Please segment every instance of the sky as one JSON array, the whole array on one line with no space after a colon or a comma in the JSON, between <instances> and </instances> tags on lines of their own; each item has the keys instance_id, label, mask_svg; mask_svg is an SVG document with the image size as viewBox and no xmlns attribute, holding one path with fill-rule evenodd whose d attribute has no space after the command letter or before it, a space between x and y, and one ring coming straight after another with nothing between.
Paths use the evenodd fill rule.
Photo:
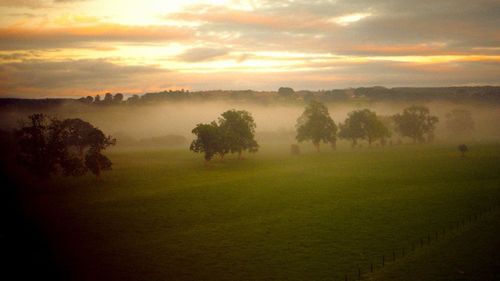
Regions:
<instances>
[{"instance_id":1,"label":"sky","mask_svg":"<svg viewBox=\"0 0 500 281\"><path fill-rule=\"evenodd\" d=\"M197 0L175 1L143 0L0 0L0 97L42 98L47 97L77 97L108 92L130 94L179 89L198 90L247 90L274 91L283 86L309 90L332 89L365 86L445 86L500 85L500 2L496 0L377 0L221 0L209 1Z\"/></svg>"}]
</instances>

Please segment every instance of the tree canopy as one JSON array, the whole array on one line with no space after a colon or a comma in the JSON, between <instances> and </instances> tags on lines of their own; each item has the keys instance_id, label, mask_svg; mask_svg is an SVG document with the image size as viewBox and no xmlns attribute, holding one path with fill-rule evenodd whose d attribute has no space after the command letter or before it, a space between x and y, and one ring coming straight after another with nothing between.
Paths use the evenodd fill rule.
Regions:
<instances>
[{"instance_id":1,"label":"tree canopy","mask_svg":"<svg viewBox=\"0 0 500 281\"><path fill-rule=\"evenodd\" d=\"M301 142L310 140L319 152L320 143L322 142L331 144L335 147L337 127L333 120L330 116L327 108L323 103L312 100L306 107L302 115L298 118L296 126L297 131L296 140Z\"/></svg>"},{"instance_id":2,"label":"tree canopy","mask_svg":"<svg viewBox=\"0 0 500 281\"><path fill-rule=\"evenodd\" d=\"M367 140L370 146L374 141L381 140L383 143L385 139L390 136L390 131L378 117L375 112L371 111L367 109L351 111L344 123L339 125L340 128L339 135L340 138L347 139L352 141L352 146L356 146L359 139L363 139Z\"/></svg>"},{"instance_id":3,"label":"tree canopy","mask_svg":"<svg viewBox=\"0 0 500 281\"><path fill-rule=\"evenodd\" d=\"M293 88L287 87L280 87L278 90L278 94L281 96L285 97L289 97L295 94L295 92Z\"/></svg>"},{"instance_id":4,"label":"tree canopy","mask_svg":"<svg viewBox=\"0 0 500 281\"><path fill-rule=\"evenodd\" d=\"M438 117L431 115L429 109L424 106L411 106L406 108L405 108L402 114L397 114L393 116L396 126L396 130L401 136L408 137L412 138L414 142L419 142L432 141L434 137L434 131L436 123L439 121Z\"/></svg>"},{"instance_id":5,"label":"tree canopy","mask_svg":"<svg viewBox=\"0 0 500 281\"><path fill-rule=\"evenodd\" d=\"M259 146L255 138L255 131L256 125L254 120L250 113L246 111L229 110L223 113L216 123L215 121L208 124L199 124L191 131L197 138L190 144L190 150L196 152L205 154L205 160L210 161L216 153L223 158L226 153L237 153L240 159L243 151L254 152L258 150Z\"/></svg>"},{"instance_id":6,"label":"tree canopy","mask_svg":"<svg viewBox=\"0 0 500 281\"><path fill-rule=\"evenodd\" d=\"M89 123L79 119L71 119L59 120L54 118L50 119L43 114L34 114L29 117L29 122L19 129L15 131L15 136L17 140L19 153L18 158L21 164L25 166L28 170L41 177L46 178L60 171L67 176L75 176L82 175L89 171L99 177L102 170L111 169L111 161L105 156L101 152L107 147L115 144L115 140L109 136L105 136L103 132ZM100 159L97 161L91 161L86 159Z\"/></svg>"},{"instance_id":7,"label":"tree canopy","mask_svg":"<svg viewBox=\"0 0 500 281\"><path fill-rule=\"evenodd\" d=\"M197 138L192 142L190 146L190 150L199 153L204 153L204 157L206 161L210 161L215 154L220 154L222 157L225 153L222 136L220 128L216 122L212 122L209 124L199 124L191 131Z\"/></svg>"}]
</instances>

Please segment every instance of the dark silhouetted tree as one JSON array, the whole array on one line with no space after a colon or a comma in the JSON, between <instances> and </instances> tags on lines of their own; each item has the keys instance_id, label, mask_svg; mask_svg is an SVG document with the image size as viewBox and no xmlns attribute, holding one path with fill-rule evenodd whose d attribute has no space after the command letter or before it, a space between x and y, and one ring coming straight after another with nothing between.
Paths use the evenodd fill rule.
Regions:
<instances>
[{"instance_id":1,"label":"dark silhouetted tree","mask_svg":"<svg viewBox=\"0 0 500 281\"><path fill-rule=\"evenodd\" d=\"M114 144L115 140L110 137L106 137L101 131L90 124L79 119L68 119L61 121L57 119L48 119L44 114L35 114L28 117L30 122L15 132L16 139L19 147L18 159L28 170L41 177L47 178L61 170L65 176L76 176L85 174L88 170L95 171L99 171L96 175L99 176L101 170L111 168L111 161L101 159L107 158L101 152L107 147ZM92 163L93 159L103 160L97 166ZM84 149L86 149L86 153L85 160L82 154ZM76 152L72 152L73 147Z\"/></svg>"},{"instance_id":2,"label":"dark silhouetted tree","mask_svg":"<svg viewBox=\"0 0 500 281\"><path fill-rule=\"evenodd\" d=\"M219 126L222 135L223 147L232 153L238 153L240 159L243 151L254 152L258 151L259 146L255 138L255 132L256 124L253 118L249 112L242 110L230 110L223 113L219 119Z\"/></svg>"},{"instance_id":3,"label":"dark silhouetted tree","mask_svg":"<svg viewBox=\"0 0 500 281\"><path fill-rule=\"evenodd\" d=\"M439 119L435 116L430 115L430 112L428 108L424 106L410 106L412 107L405 108L402 114L395 114L394 119L396 126L396 130L401 136L405 137L409 137L413 139L414 143L419 142L432 141L434 137L434 132L435 126Z\"/></svg>"},{"instance_id":4,"label":"dark silhouetted tree","mask_svg":"<svg viewBox=\"0 0 500 281\"><path fill-rule=\"evenodd\" d=\"M103 103L106 104L112 104L113 100L113 95L110 93L106 93L104 97Z\"/></svg>"},{"instance_id":5,"label":"dark silhouetted tree","mask_svg":"<svg viewBox=\"0 0 500 281\"><path fill-rule=\"evenodd\" d=\"M469 150L467 146L468 145L462 144L458 146L458 150L461 152L461 156L464 157L465 157L465 153Z\"/></svg>"},{"instance_id":6,"label":"dark silhouetted tree","mask_svg":"<svg viewBox=\"0 0 500 281\"><path fill-rule=\"evenodd\" d=\"M122 103L122 102L124 98L123 94L122 93L118 93L116 94L115 94L113 98L113 102L114 104L118 104Z\"/></svg>"},{"instance_id":7,"label":"dark silhouetted tree","mask_svg":"<svg viewBox=\"0 0 500 281\"><path fill-rule=\"evenodd\" d=\"M24 125L21 129L15 131L15 135L18 143L19 151L17 156L21 164L34 174L42 178L46 178L57 171L57 167L58 161L61 156L60 149L56 146L61 140L58 135L58 130L53 130L55 126L51 126L50 121L44 114L34 114L29 117L29 123Z\"/></svg>"},{"instance_id":8,"label":"dark silhouetted tree","mask_svg":"<svg viewBox=\"0 0 500 281\"><path fill-rule=\"evenodd\" d=\"M94 100L95 99L91 96L88 96L85 98L87 103L92 103Z\"/></svg>"},{"instance_id":9,"label":"dark silhouetted tree","mask_svg":"<svg viewBox=\"0 0 500 281\"><path fill-rule=\"evenodd\" d=\"M76 118L74 119L67 119L63 120L61 126L63 127L65 136L66 145L70 147L75 147L77 151L80 158L83 158L85 149L90 146L89 139L90 134L96 129L89 123L80 119Z\"/></svg>"},{"instance_id":10,"label":"dark silhouetted tree","mask_svg":"<svg viewBox=\"0 0 500 281\"><path fill-rule=\"evenodd\" d=\"M312 100L306 107L302 115L298 118L296 126L297 131L296 140L301 142L310 140L319 152L321 142L330 143L335 148L337 127L336 125L330 116L327 108L323 103Z\"/></svg>"},{"instance_id":11,"label":"dark silhouetted tree","mask_svg":"<svg viewBox=\"0 0 500 281\"><path fill-rule=\"evenodd\" d=\"M280 87L278 90L278 94L281 96L285 97L289 97L295 94L295 92L292 88L288 87Z\"/></svg>"},{"instance_id":12,"label":"dark silhouetted tree","mask_svg":"<svg viewBox=\"0 0 500 281\"><path fill-rule=\"evenodd\" d=\"M131 96L127 99L127 103L130 104L135 104L139 102L140 98L137 94L133 94L135 95Z\"/></svg>"},{"instance_id":13,"label":"dark silhouetted tree","mask_svg":"<svg viewBox=\"0 0 500 281\"><path fill-rule=\"evenodd\" d=\"M100 95L96 95L94 99L94 103L97 104L101 103L101 99Z\"/></svg>"},{"instance_id":14,"label":"dark silhouetted tree","mask_svg":"<svg viewBox=\"0 0 500 281\"><path fill-rule=\"evenodd\" d=\"M110 170L112 165L111 161L101 152L111 145L116 145L116 140L110 136L105 136L103 132L97 128L94 128L88 135L88 140L89 148L87 151L85 158L85 166L95 175L97 179L100 179L101 171L106 170Z\"/></svg>"},{"instance_id":15,"label":"dark silhouetted tree","mask_svg":"<svg viewBox=\"0 0 500 281\"><path fill-rule=\"evenodd\" d=\"M192 142L190 146L190 150L199 153L204 153L204 157L206 162L210 161L214 155L219 154L224 155L224 151L221 130L216 122L213 122L209 124L198 124L191 132L197 137Z\"/></svg>"},{"instance_id":16,"label":"dark silhouetted tree","mask_svg":"<svg viewBox=\"0 0 500 281\"><path fill-rule=\"evenodd\" d=\"M339 133L339 137L353 141L352 142L352 147L356 146L358 139L363 139L367 140L370 146L375 141L380 140L382 143L384 139L390 136L390 131L381 121L377 116L376 113L367 109L353 111L348 114L348 117L343 124L339 125L340 129Z\"/></svg>"},{"instance_id":17,"label":"dark silhouetted tree","mask_svg":"<svg viewBox=\"0 0 500 281\"><path fill-rule=\"evenodd\" d=\"M470 112L464 109L454 109L446 115L446 127L452 135L454 137L462 138L466 137L472 133L475 129L475 125L472 116Z\"/></svg>"}]
</instances>

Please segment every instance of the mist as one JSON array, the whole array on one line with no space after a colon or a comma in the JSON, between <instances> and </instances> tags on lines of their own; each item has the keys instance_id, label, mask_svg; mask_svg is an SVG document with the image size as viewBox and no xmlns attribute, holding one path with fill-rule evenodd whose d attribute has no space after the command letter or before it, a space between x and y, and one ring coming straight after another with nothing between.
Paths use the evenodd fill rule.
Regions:
<instances>
[{"instance_id":1,"label":"mist","mask_svg":"<svg viewBox=\"0 0 500 281\"><path fill-rule=\"evenodd\" d=\"M267 104L249 101L234 101L167 101L144 105L125 105L97 106L68 102L61 105L42 109L27 109L3 108L0 112L0 128L6 130L18 127L21 120L25 120L32 113L43 113L51 117L64 118L80 118L93 124L108 134L117 137L118 146L126 145L126 139L140 140L165 136L180 136L185 138L185 143L190 142L193 138L191 131L198 123L207 123L217 120L224 111L232 109L245 110L251 113L257 125L256 132L256 137L259 142L264 143L276 142L281 143L295 143L295 125L307 102L275 102ZM500 139L500 129L495 122L500 119L500 106L483 103L460 103L444 101L416 102L376 102L327 102L330 114L337 125L345 120L350 111L367 108L375 112L380 116L391 116L402 111L406 107L412 105L423 105L428 107L432 114L439 118L435 134L437 142L454 142L459 141L452 136L445 126L447 113L454 109L464 109L471 112L475 126L474 132L461 141L487 141ZM400 139L398 135L393 133L392 139Z\"/></svg>"}]
</instances>

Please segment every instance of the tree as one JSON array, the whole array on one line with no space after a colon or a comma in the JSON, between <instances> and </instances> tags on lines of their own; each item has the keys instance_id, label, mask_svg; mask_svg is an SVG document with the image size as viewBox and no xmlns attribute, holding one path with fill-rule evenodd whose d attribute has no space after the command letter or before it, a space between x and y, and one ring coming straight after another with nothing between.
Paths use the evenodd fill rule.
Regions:
<instances>
[{"instance_id":1,"label":"tree","mask_svg":"<svg viewBox=\"0 0 500 281\"><path fill-rule=\"evenodd\" d=\"M192 131L193 134L196 135L196 139L191 143L190 148L191 151L199 153L204 153L204 157L206 162L210 161L217 152L223 156L225 154L224 152L222 136L220 128L216 122L213 122L209 124L198 124Z\"/></svg>"},{"instance_id":2,"label":"tree","mask_svg":"<svg viewBox=\"0 0 500 281\"><path fill-rule=\"evenodd\" d=\"M467 146L468 145L462 144L458 146L458 149L461 153L462 157L465 157L465 153L469 150Z\"/></svg>"},{"instance_id":3,"label":"tree","mask_svg":"<svg viewBox=\"0 0 500 281\"><path fill-rule=\"evenodd\" d=\"M77 151L80 158L83 158L84 150L90 146L89 139L90 134L95 130L94 126L87 122L77 118L73 119L66 119L62 122L61 126L63 127L65 136L66 145L70 147L75 147Z\"/></svg>"},{"instance_id":4,"label":"tree","mask_svg":"<svg viewBox=\"0 0 500 281\"><path fill-rule=\"evenodd\" d=\"M353 111L348 114L348 117L343 124L340 125L339 137L351 140L353 147L357 145L358 139L363 139L367 140L370 146L375 141L379 140L383 141L384 139L390 136L390 132L388 128L383 124L376 114L376 113L367 109Z\"/></svg>"},{"instance_id":5,"label":"tree","mask_svg":"<svg viewBox=\"0 0 500 281\"><path fill-rule=\"evenodd\" d=\"M100 95L96 95L94 99L94 103L97 104L101 103L101 99Z\"/></svg>"},{"instance_id":6,"label":"tree","mask_svg":"<svg viewBox=\"0 0 500 281\"><path fill-rule=\"evenodd\" d=\"M130 104L135 104L139 102L140 98L137 94L135 94L131 96L127 99L127 103Z\"/></svg>"},{"instance_id":7,"label":"tree","mask_svg":"<svg viewBox=\"0 0 500 281\"><path fill-rule=\"evenodd\" d=\"M113 103L118 104L122 103L123 99L124 99L124 95L122 93L118 93L114 95L113 99Z\"/></svg>"},{"instance_id":8,"label":"tree","mask_svg":"<svg viewBox=\"0 0 500 281\"><path fill-rule=\"evenodd\" d=\"M238 153L238 157L240 159L243 151L256 152L258 151L259 146L255 138L255 132L256 124L253 118L249 112L242 110L230 110L221 114L221 116L218 121L222 136L223 147L232 153Z\"/></svg>"},{"instance_id":9,"label":"tree","mask_svg":"<svg viewBox=\"0 0 500 281\"><path fill-rule=\"evenodd\" d=\"M48 118L43 114L34 114L28 117L30 122L24 125L21 129L15 131L15 136L19 147L18 158L21 164L34 174L42 178L47 178L57 170L57 163L59 158L61 157L59 149L57 149L57 144L59 140L54 140L57 134L53 132Z\"/></svg>"},{"instance_id":10,"label":"tree","mask_svg":"<svg viewBox=\"0 0 500 281\"><path fill-rule=\"evenodd\" d=\"M217 153L222 158L229 152L233 153L237 152L240 159L243 151L256 152L259 146L254 138L256 125L253 118L249 112L245 111L230 110L223 113L216 123L215 121L209 124L198 124L191 132L196 135L196 139L190 144L190 150L196 152L205 154L205 159L208 163Z\"/></svg>"},{"instance_id":11,"label":"tree","mask_svg":"<svg viewBox=\"0 0 500 281\"><path fill-rule=\"evenodd\" d=\"M16 137L19 148L18 158L23 165L30 171L43 178L47 178L61 170L65 176L76 176L85 174L89 169L99 178L101 170L111 168L111 162L101 152L107 147L115 144L116 141L109 136L106 137L102 131L94 127L89 123L79 119L67 119L62 121L54 118L49 120L44 114L36 114L29 116L30 122L15 132ZM86 148L86 154L84 160L83 152ZM72 151L76 149L76 153ZM97 158L97 162L93 160Z\"/></svg>"},{"instance_id":12,"label":"tree","mask_svg":"<svg viewBox=\"0 0 500 281\"><path fill-rule=\"evenodd\" d=\"M289 97L291 96L296 92L292 89L294 88L286 87L280 87L278 90L278 94L281 96L285 97Z\"/></svg>"},{"instance_id":13,"label":"tree","mask_svg":"<svg viewBox=\"0 0 500 281\"><path fill-rule=\"evenodd\" d=\"M113 95L110 93L106 93L104 97L103 103L106 104L112 104L113 100Z\"/></svg>"},{"instance_id":14,"label":"tree","mask_svg":"<svg viewBox=\"0 0 500 281\"><path fill-rule=\"evenodd\" d=\"M412 107L405 108L402 114L397 114L393 116L396 126L396 131L402 136L409 137L413 139L414 143L419 142L431 141L434 137L434 132L435 126L439 119L435 116L430 115L430 112L428 108L424 106L410 106Z\"/></svg>"},{"instance_id":15,"label":"tree","mask_svg":"<svg viewBox=\"0 0 500 281\"><path fill-rule=\"evenodd\" d=\"M310 140L319 152L321 142L327 143L331 143L335 148L337 127L336 125L330 116L327 108L323 103L312 100L305 109L302 115L298 118L296 126L297 131L296 140L301 142Z\"/></svg>"},{"instance_id":16,"label":"tree","mask_svg":"<svg viewBox=\"0 0 500 281\"><path fill-rule=\"evenodd\" d=\"M89 147L85 157L85 165L96 177L99 181L101 175L101 171L106 170L110 170L112 165L111 161L101 152L111 145L116 145L116 140L110 136L105 136L103 132L97 128L93 128L89 133L87 137L87 140Z\"/></svg>"},{"instance_id":17,"label":"tree","mask_svg":"<svg viewBox=\"0 0 500 281\"><path fill-rule=\"evenodd\" d=\"M453 137L464 138L475 130L475 125L470 112L464 109L454 109L446 115L446 128L449 130Z\"/></svg>"}]
</instances>

